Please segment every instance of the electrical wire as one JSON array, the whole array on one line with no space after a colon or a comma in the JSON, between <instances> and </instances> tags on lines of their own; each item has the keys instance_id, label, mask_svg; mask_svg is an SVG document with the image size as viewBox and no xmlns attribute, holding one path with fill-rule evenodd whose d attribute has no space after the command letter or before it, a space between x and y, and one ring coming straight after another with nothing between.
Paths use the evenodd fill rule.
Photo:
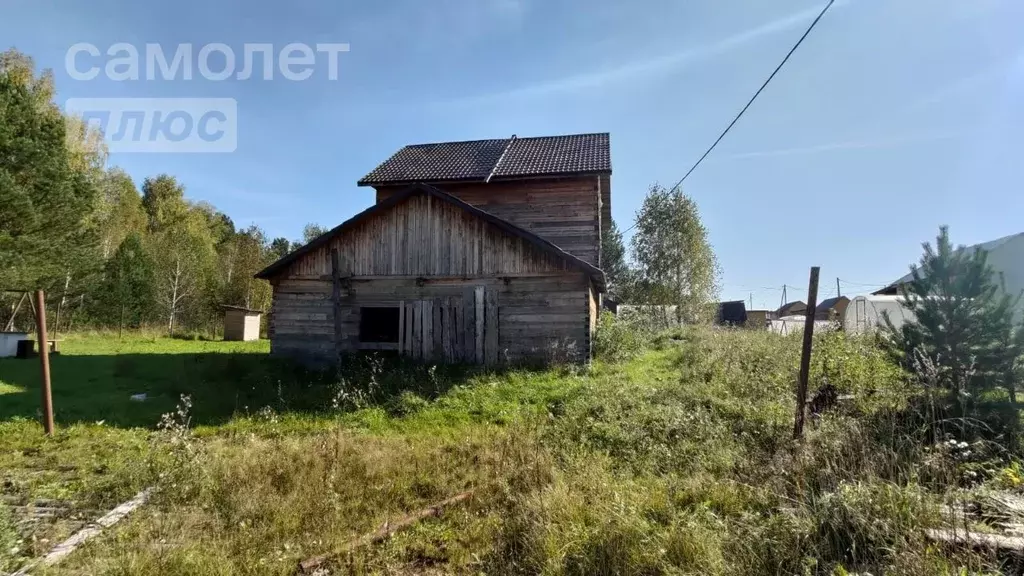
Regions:
<instances>
[{"instance_id":1,"label":"electrical wire","mask_svg":"<svg viewBox=\"0 0 1024 576\"><path fill-rule=\"evenodd\" d=\"M829 0L825 6L798 40L759 88L713 143L696 162L669 191L674 192L685 180L710 154L739 120L782 68L807 37L829 9L834 4L835 0ZM623 233L628 232L637 227L637 222Z\"/></svg>"},{"instance_id":2,"label":"electrical wire","mask_svg":"<svg viewBox=\"0 0 1024 576\"><path fill-rule=\"evenodd\" d=\"M854 282L840 279L840 283L853 286L870 287L886 287L892 284L892 282L882 284Z\"/></svg>"}]
</instances>

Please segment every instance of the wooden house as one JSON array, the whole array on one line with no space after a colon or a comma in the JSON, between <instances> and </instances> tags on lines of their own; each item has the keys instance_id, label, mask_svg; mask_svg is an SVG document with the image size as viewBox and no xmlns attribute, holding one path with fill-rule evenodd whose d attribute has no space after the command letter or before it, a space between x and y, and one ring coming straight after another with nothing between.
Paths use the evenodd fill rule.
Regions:
<instances>
[{"instance_id":1,"label":"wooden house","mask_svg":"<svg viewBox=\"0 0 1024 576\"><path fill-rule=\"evenodd\" d=\"M815 319L821 321L841 321L845 316L845 312L851 300L843 295L837 297L829 298L822 301L818 304L815 310Z\"/></svg>"},{"instance_id":2,"label":"wooden house","mask_svg":"<svg viewBox=\"0 0 1024 576\"><path fill-rule=\"evenodd\" d=\"M800 300L786 303L779 308L775 313L776 318L782 318L792 316L805 315L807 310L807 304Z\"/></svg>"},{"instance_id":3,"label":"wooden house","mask_svg":"<svg viewBox=\"0 0 1024 576\"><path fill-rule=\"evenodd\" d=\"M485 363L588 360L605 278L599 267L601 222L609 222L611 171L608 134L581 135L431 144L405 147L358 182L376 188L376 204L257 274L273 285L273 301L269 324L272 354L297 357L317 363L332 362L338 355L363 350L391 351L426 361Z\"/></svg>"}]
</instances>

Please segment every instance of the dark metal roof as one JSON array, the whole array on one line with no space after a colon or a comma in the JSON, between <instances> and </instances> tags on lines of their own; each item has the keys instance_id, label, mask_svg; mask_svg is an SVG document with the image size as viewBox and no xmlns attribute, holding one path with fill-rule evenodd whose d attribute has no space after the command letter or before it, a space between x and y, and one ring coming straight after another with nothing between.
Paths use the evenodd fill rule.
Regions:
<instances>
[{"instance_id":1,"label":"dark metal roof","mask_svg":"<svg viewBox=\"0 0 1024 576\"><path fill-rule=\"evenodd\" d=\"M611 173L609 133L595 133L558 136L498 139L413 145L404 147L358 182L359 186L421 182L485 181L531 177L602 173Z\"/></svg>"},{"instance_id":2,"label":"dark metal roof","mask_svg":"<svg viewBox=\"0 0 1024 576\"><path fill-rule=\"evenodd\" d=\"M821 302L817 306L815 310L818 313L826 312L832 310L838 304L845 299L848 303L850 299L843 296L838 296L840 297L835 297L826 299Z\"/></svg>"},{"instance_id":3,"label":"dark metal roof","mask_svg":"<svg viewBox=\"0 0 1024 576\"><path fill-rule=\"evenodd\" d=\"M807 306L803 301L798 300L783 304L776 312L780 316L790 315L792 313L805 313Z\"/></svg>"},{"instance_id":4,"label":"dark metal roof","mask_svg":"<svg viewBox=\"0 0 1024 576\"><path fill-rule=\"evenodd\" d=\"M326 244L333 238L351 229L364 220L376 214L387 210L416 194L425 194L452 204L508 233L523 239L539 249L555 256L586 273L602 293L606 290L606 283L603 271L587 262L563 250L551 242L500 218L471 205L435 187L416 182L405 190L367 209L280 259L255 275L258 279L269 279L283 271L291 264L310 252Z\"/></svg>"}]
</instances>

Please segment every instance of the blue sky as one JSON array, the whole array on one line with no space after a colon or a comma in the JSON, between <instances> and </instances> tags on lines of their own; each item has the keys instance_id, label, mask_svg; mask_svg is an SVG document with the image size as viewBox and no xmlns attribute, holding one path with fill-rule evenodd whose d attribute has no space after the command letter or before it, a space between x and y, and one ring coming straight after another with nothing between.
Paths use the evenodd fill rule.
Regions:
<instances>
[{"instance_id":1,"label":"blue sky","mask_svg":"<svg viewBox=\"0 0 1024 576\"><path fill-rule=\"evenodd\" d=\"M435 141L605 131L612 133L614 218L628 229L650 183L673 184L701 154L796 40L823 4L804 0L710 0L622 2L617 0L406 0L363 2L179 1L171 4L118 0L79 2L4 0L0 45L17 47L55 71L59 97L225 97L237 99L239 112L238 150L231 154L116 154L110 159L139 181L147 175L169 172L186 184L188 197L213 203L241 226L256 222L272 236L298 237L305 222L334 226L373 202L372 191L354 183L403 144ZM1024 3L1014 0L840 0L736 127L683 187L698 203L723 270L723 297L747 299L752 291L755 307L777 306L785 283L791 297L804 297L808 266L822 265L822 296L835 294L835 277L845 279L844 294L900 277L941 223L950 225L954 242L973 244L1024 230ZM322 60L311 80L146 81L74 80L64 70L64 53L75 42L91 42L103 50L115 42L160 43L170 54L179 43L225 42L241 57L244 43L348 42L352 51L340 55L339 80L327 81Z\"/></svg>"}]
</instances>

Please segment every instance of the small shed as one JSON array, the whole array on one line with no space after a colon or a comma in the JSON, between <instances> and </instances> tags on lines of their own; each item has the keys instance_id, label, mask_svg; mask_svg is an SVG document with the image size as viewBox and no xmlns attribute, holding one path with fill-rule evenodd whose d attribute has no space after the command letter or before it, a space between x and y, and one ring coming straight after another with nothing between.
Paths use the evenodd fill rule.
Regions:
<instances>
[{"instance_id":1,"label":"small shed","mask_svg":"<svg viewBox=\"0 0 1024 576\"><path fill-rule=\"evenodd\" d=\"M222 305L224 312L224 341L256 341L260 338L261 311L236 306Z\"/></svg>"},{"instance_id":2,"label":"small shed","mask_svg":"<svg viewBox=\"0 0 1024 576\"><path fill-rule=\"evenodd\" d=\"M18 342L22 340L28 339L28 334L21 332L0 332L0 358L9 357L15 357L18 349Z\"/></svg>"},{"instance_id":3,"label":"small shed","mask_svg":"<svg viewBox=\"0 0 1024 576\"><path fill-rule=\"evenodd\" d=\"M759 330L763 330L767 329L769 321L774 318L774 311L765 310L747 310L747 314L746 327Z\"/></svg>"}]
</instances>

